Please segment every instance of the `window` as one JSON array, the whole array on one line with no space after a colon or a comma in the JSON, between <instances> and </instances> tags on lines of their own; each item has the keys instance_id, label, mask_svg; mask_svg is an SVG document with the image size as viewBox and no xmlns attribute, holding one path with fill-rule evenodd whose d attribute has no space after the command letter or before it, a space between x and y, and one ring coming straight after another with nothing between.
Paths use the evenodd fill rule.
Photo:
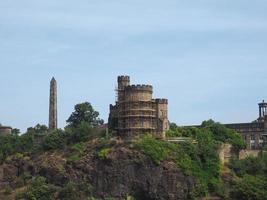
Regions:
<instances>
[{"instance_id":1,"label":"window","mask_svg":"<svg viewBox=\"0 0 267 200\"><path fill-rule=\"evenodd\" d=\"M250 138L251 136L251 140L255 140L255 135L251 135Z\"/></svg>"}]
</instances>

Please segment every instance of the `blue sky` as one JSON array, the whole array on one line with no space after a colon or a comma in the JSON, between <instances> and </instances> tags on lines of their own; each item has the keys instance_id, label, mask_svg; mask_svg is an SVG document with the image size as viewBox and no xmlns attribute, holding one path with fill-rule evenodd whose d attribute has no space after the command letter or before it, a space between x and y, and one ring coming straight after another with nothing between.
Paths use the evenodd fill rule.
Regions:
<instances>
[{"instance_id":1,"label":"blue sky","mask_svg":"<svg viewBox=\"0 0 267 200\"><path fill-rule=\"evenodd\" d=\"M258 114L257 103L263 99L267 99L267 1L263 0L224 0L220 1L208 0L199 0L195 1L187 0L116 0L112 1L104 0L44 0L6 0L0 2L0 100L0 122L23 130L38 123L47 124L48 114L49 81L54 75L58 83L58 109L59 127L65 127L65 121L73 110L74 105L80 102L89 101L101 113L101 117L107 121L109 104L115 102L115 95L114 90L117 76L123 74L130 75L132 83L142 83L154 85L154 97L169 98L169 120L180 125L197 124L206 119L212 118L223 123L236 122L248 122L254 120Z\"/></svg>"}]
</instances>

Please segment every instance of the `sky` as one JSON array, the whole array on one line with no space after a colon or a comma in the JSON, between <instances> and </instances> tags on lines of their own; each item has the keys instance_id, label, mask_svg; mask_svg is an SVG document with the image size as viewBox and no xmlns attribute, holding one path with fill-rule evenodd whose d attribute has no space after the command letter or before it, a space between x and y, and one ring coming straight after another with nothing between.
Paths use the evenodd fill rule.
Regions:
<instances>
[{"instance_id":1,"label":"sky","mask_svg":"<svg viewBox=\"0 0 267 200\"><path fill-rule=\"evenodd\" d=\"M222 123L247 122L252 121L258 117L258 103L267 97L267 0L223 0L219 1L211 0L103 0L2 0L0 6L0 123L24 130L28 127L48 123L49 83L52 76L56 78L58 86L58 119L59 127L63 128L66 124L66 120L74 109L75 104L88 101L100 112L100 117L107 121L109 110L109 105L115 101L115 90L117 75L130 75L132 84L153 84L155 98L167 98L169 102L169 120L180 125L199 124L204 120L211 118Z\"/></svg>"}]
</instances>

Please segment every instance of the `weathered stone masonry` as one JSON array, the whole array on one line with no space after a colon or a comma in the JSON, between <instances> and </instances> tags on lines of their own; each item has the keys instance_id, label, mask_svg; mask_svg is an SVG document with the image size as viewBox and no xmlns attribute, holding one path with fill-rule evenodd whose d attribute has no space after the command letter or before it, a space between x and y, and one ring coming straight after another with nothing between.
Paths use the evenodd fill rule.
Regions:
<instances>
[{"instance_id":1,"label":"weathered stone masonry","mask_svg":"<svg viewBox=\"0 0 267 200\"><path fill-rule=\"evenodd\" d=\"M124 136L129 137L145 133L150 133L159 138L165 138L165 132L169 129L168 112L168 99L152 99L153 87L150 85L130 85L130 76L118 76L117 100L115 105L110 105L109 128L117 131L120 136Z\"/></svg>"},{"instance_id":2,"label":"weathered stone masonry","mask_svg":"<svg viewBox=\"0 0 267 200\"><path fill-rule=\"evenodd\" d=\"M12 128L8 126L1 126L0 124L0 135L6 135L11 134L12 130Z\"/></svg>"},{"instance_id":3,"label":"weathered stone masonry","mask_svg":"<svg viewBox=\"0 0 267 200\"><path fill-rule=\"evenodd\" d=\"M54 77L53 77L50 83L50 90L49 107L49 130L52 130L57 129L57 83Z\"/></svg>"},{"instance_id":4,"label":"weathered stone masonry","mask_svg":"<svg viewBox=\"0 0 267 200\"><path fill-rule=\"evenodd\" d=\"M226 127L230 128L235 130L243 136L245 140L247 145L247 149L252 149L252 150L256 149L260 149L265 145L267 144L267 103L263 101L264 102L259 103L259 117L258 119L251 123L245 123L229 124L225 124Z\"/></svg>"}]
</instances>

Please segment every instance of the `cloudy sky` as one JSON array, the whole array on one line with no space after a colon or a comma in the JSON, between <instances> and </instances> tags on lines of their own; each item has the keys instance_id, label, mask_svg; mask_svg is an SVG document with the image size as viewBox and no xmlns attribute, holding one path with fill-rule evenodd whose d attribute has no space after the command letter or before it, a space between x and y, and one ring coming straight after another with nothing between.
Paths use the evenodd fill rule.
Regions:
<instances>
[{"instance_id":1,"label":"cloudy sky","mask_svg":"<svg viewBox=\"0 0 267 200\"><path fill-rule=\"evenodd\" d=\"M0 8L0 123L13 126L23 130L38 123L47 124L48 116L49 81L54 75L58 82L58 113L60 127L65 127L65 121L73 110L74 105L81 102L88 101L101 113L101 117L107 121L109 104L115 102L115 94L116 76L124 74L130 75L132 83L142 83L154 85L154 97L169 98L169 120L180 125L197 124L206 119L211 118L222 123L237 122L248 122L254 120L258 114L257 103L267 97L267 0L223 0L219 1L207 0L91 0L1 0Z\"/></svg>"}]
</instances>

